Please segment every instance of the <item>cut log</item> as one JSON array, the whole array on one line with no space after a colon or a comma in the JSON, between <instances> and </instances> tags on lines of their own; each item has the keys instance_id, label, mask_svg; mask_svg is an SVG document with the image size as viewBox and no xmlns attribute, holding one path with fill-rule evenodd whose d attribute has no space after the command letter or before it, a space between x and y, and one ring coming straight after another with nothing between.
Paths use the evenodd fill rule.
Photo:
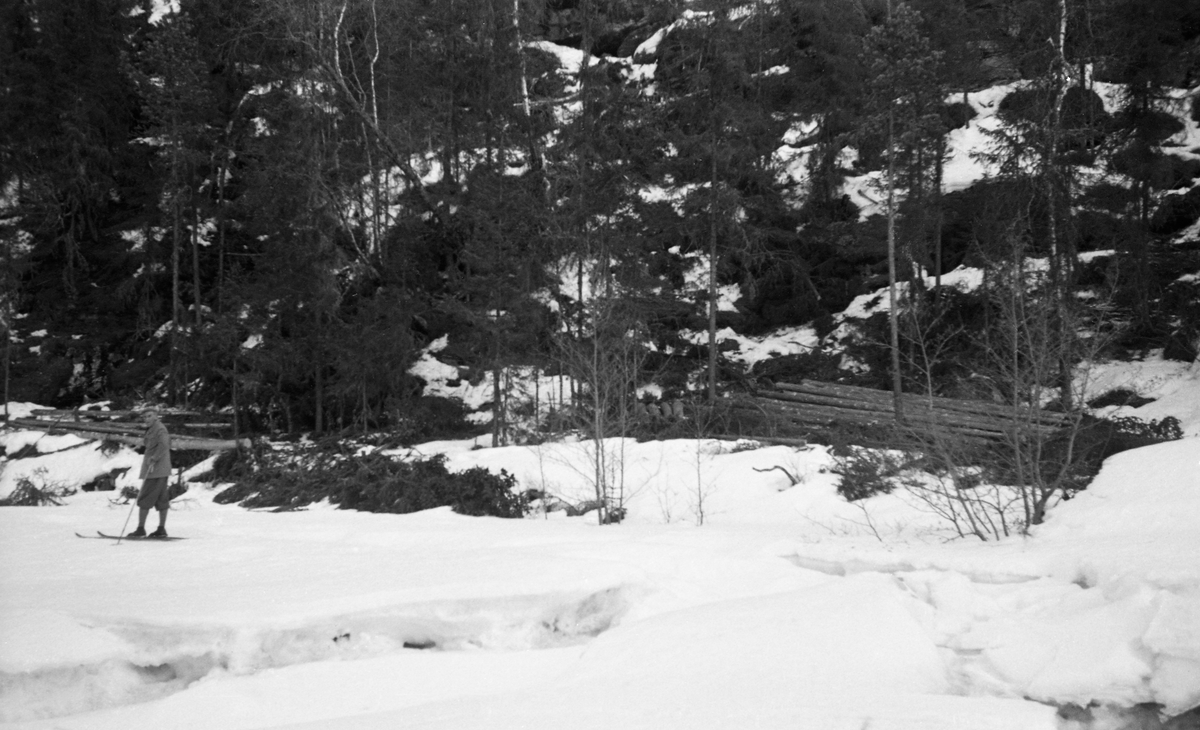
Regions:
<instances>
[{"instance_id":1,"label":"cut log","mask_svg":"<svg viewBox=\"0 0 1200 730\"><path fill-rule=\"evenodd\" d=\"M802 426L827 426L836 423L870 426L894 430L897 434L922 440L934 437L940 432L955 436L994 441L1012 439L1014 432L1030 427L1043 436L1053 433L1055 429L1044 425L1015 424L1008 419L990 419L946 412L935 412L928 410L907 413L904 424L897 424L890 409L851 402L851 408L835 402L829 403L801 402L771 397L760 396L737 403L736 407L757 412L795 427Z\"/></svg>"},{"instance_id":2,"label":"cut log","mask_svg":"<svg viewBox=\"0 0 1200 730\"><path fill-rule=\"evenodd\" d=\"M34 419L13 419L8 424L13 427L47 431L60 431L91 440L109 440L136 446L144 446L144 440L141 434L143 429L137 428L129 429L110 424L81 424L45 421ZM249 439L212 439L179 434L171 434L171 450L196 450L205 451L228 450L238 448L247 448L251 445Z\"/></svg>"},{"instance_id":3,"label":"cut log","mask_svg":"<svg viewBox=\"0 0 1200 730\"><path fill-rule=\"evenodd\" d=\"M1040 409L1019 408L981 401L907 394L902 397L905 406L933 408L939 410L950 410L1012 418L1013 413L1028 414L1037 420L1057 424L1066 424L1071 419L1067 415L1045 411ZM808 393L843 399L859 400L883 404L892 404L892 393L873 389L811 381L803 381L797 384L781 383L776 386L780 390L798 393Z\"/></svg>"},{"instance_id":4,"label":"cut log","mask_svg":"<svg viewBox=\"0 0 1200 730\"><path fill-rule=\"evenodd\" d=\"M1056 428L1048 424L1036 423L1031 424L1012 419L1012 413L1005 416L988 415L961 411L933 409L927 404L915 403L910 406L906 404L904 423L969 428L1006 433L1019 427L1030 428L1039 433L1051 433ZM821 407L866 413L881 421L894 419L891 402L881 403L852 399L842 400L834 397L790 392L761 392L758 398L779 402L796 411Z\"/></svg>"},{"instance_id":5,"label":"cut log","mask_svg":"<svg viewBox=\"0 0 1200 730\"><path fill-rule=\"evenodd\" d=\"M974 400L906 394L901 398L905 407L919 407L975 413L1011 418L1015 412L1023 419L1065 427L1070 421L1070 416L1034 408L1022 407L1015 409L1011 406ZM796 393L806 393L849 400L855 400L890 405L893 398L892 393L875 389L805 380L798 383L777 383L776 389Z\"/></svg>"},{"instance_id":6,"label":"cut log","mask_svg":"<svg viewBox=\"0 0 1200 730\"><path fill-rule=\"evenodd\" d=\"M80 418L87 418L106 419L139 417L144 411L139 410L112 410L108 411L81 409L31 409L31 415L50 418L72 418L76 420ZM167 408L159 408L160 414L165 417L194 417L198 416L217 417L210 413Z\"/></svg>"},{"instance_id":7,"label":"cut log","mask_svg":"<svg viewBox=\"0 0 1200 730\"><path fill-rule=\"evenodd\" d=\"M104 433L136 435L143 433L146 428L138 424L125 424L64 421L55 421L35 419L13 419L10 424L21 427L44 430L52 428L68 431L85 430Z\"/></svg>"}]
</instances>

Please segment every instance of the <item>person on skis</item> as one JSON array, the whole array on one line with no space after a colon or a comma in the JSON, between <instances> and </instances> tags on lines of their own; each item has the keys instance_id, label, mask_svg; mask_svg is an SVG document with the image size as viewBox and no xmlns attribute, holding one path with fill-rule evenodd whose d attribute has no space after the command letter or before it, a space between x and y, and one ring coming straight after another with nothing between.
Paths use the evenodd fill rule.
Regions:
<instances>
[{"instance_id":1,"label":"person on skis","mask_svg":"<svg viewBox=\"0 0 1200 730\"><path fill-rule=\"evenodd\" d=\"M146 427L144 438L145 449L140 474L143 483L137 499L139 510L139 519L137 529L126 536L132 538L167 538L165 524L170 501L168 481L171 472L170 437L166 428L162 423L157 409L149 408L142 412L142 421ZM157 529L148 535L145 530L145 524L151 507L159 512L159 524Z\"/></svg>"}]
</instances>

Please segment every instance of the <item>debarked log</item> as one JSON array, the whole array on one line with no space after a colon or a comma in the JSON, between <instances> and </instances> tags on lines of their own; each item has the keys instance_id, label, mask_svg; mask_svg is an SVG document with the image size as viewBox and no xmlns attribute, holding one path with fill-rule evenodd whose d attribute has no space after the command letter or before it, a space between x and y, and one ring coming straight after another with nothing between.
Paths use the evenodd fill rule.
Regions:
<instances>
[{"instance_id":1,"label":"debarked log","mask_svg":"<svg viewBox=\"0 0 1200 730\"><path fill-rule=\"evenodd\" d=\"M34 419L13 419L8 422L10 427L47 431L59 431L90 440L109 440L136 446L144 446L144 440L141 434L144 429L119 427L111 424L81 424L45 421ZM250 439L212 439L179 434L171 434L171 450L196 450L205 451L228 450L238 448L248 448L251 444Z\"/></svg>"},{"instance_id":2,"label":"debarked log","mask_svg":"<svg viewBox=\"0 0 1200 730\"><path fill-rule=\"evenodd\" d=\"M1060 426L1069 424L1070 416L1027 406L1016 407L983 401L908 394L904 394L901 401L905 407L921 407L1000 417L1012 419L1016 413L1019 419ZM893 403L893 394L888 391L808 380L797 383L779 383L775 384L776 390L794 393L801 393L889 405Z\"/></svg>"},{"instance_id":3,"label":"debarked log","mask_svg":"<svg viewBox=\"0 0 1200 730\"><path fill-rule=\"evenodd\" d=\"M897 423L892 412L882 408L858 408L835 405L795 402L761 397L745 400L739 407L754 409L797 425L824 426L836 423L881 427L928 437L935 436L939 431L960 436L993 440L1005 440L1011 438L1026 425L1010 422L951 418L942 413L906 413L904 423ZM1035 424L1032 429L1043 436L1054 432L1054 428Z\"/></svg>"},{"instance_id":4,"label":"debarked log","mask_svg":"<svg viewBox=\"0 0 1200 730\"><path fill-rule=\"evenodd\" d=\"M135 410L111 410L107 411L84 409L49 409L39 408L30 410L31 415L49 418L71 418L75 420L82 418L100 419L131 418L137 417L145 411ZM213 417L212 414L207 414L203 412L169 408L157 408L162 417L189 417L200 416Z\"/></svg>"},{"instance_id":5,"label":"debarked log","mask_svg":"<svg viewBox=\"0 0 1200 730\"><path fill-rule=\"evenodd\" d=\"M1012 413L1001 416L930 408L928 404L917 402L905 402L903 415L905 423L915 423L979 429L1004 433L1027 428L1039 433L1051 433L1057 429L1054 425L1035 421L1031 422L1015 418ZM880 420L895 420L892 402L877 402L784 392L760 392L757 398L776 402L794 410L803 410L822 407L873 414Z\"/></svg>"}]
</instances>

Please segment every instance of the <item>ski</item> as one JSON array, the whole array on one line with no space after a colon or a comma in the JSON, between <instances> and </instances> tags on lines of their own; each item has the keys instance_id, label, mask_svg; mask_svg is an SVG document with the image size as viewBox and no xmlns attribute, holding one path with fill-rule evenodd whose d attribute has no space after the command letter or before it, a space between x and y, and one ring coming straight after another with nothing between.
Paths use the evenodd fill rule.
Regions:
<instances>
[{"instance_id":1,"label":"ski","mask_svg":"<svg viewBox=\"0 0 1200 730\"><path fill-rule=\"evenodd\" d=\"M151 542L160 541L174 541L187 539L182 537L169 536L165 538L118 536L111 535L98 531L96 535L84 535L76 532L76 537L88 539L102 539L132 541L147 541Z\"/></svg>"}]
</instances>

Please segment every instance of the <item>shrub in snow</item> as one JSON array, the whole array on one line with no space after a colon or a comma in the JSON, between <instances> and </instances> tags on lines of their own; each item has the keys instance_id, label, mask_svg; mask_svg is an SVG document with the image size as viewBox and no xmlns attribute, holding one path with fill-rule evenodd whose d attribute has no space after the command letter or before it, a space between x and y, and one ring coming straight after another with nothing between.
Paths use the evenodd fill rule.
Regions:
<instances>
[{"instance_id":1,"label":"shrub in snow","mask_svg":"<svg viewBox=\"0 0 1200 730\"><path fill-rule=\"evenodd\" d=\"M405 513L446 506L461 514L481 516L522 517L528 512L529 504L525 494L515 489L516 479L505 471L497 475L479 467L462 472L451 472L446 469L444 454L413 461L401 461L379 453L360 455L339 453L318 447L306 453L287 452L261 458L257 464L243 462L237 469L239 476L237 483L218 494L214 501L221 503L237 502L248 508L296 509L325 499L343 508L370 512Z\"/></svg>"},{"instance_id":2,"label":"shrub in snow","mask_svg":"<svg viewBox=\"0 0 1200 730\"><path fill-rule=\"evenodd\" d=\"M835 447L833 472L841 476L837 489L842 496L850 502L868 498L877 494L886 494L892 492L896 485L896 479L907 466L906 459L902 453L876 449L868 449L852 447Z\"/></svg>"},{"instance_id":3,"label":"shrub in snow","mask_svg":"<svg viewBox=\"0 0 1200 730\"><path fill-rule=\"evenodd\" d=\"M0 506L43 506L48 505L61 506L65 497L74 494L76 490L60 482L49 482L46 478L47 472L46 468L37 468L31 475L19 477L16 486L8 496L0 500Z\"/></svg>"},{"instance_id":4,"label":"shrub in snow","mask_svg":"<svg viewBox=\"0 0 1200 730\"><path fill-rule=\"evenodd\" d=\"M505 471L497 475L479 466L462 472L449 472L445 467L445 456L440 454L430 458L409 462L398 462L384 456L375 456L360 460L352 477L342 480L333 498L341 507L374 512L406 513L442 506L451 506L457 513L478 516L523 517L529 509L523 492L514 489L517 480Z\"/></svg>"},{"instance_id":5,"label":"shrub in snow","mask_svg":"<svg viewBox=\"0 0 1200 730\"><path fill-rule=\"evenodd\" d=\"M1087 486L1099 471L1105 459L1120 452L1181 438L1182 434L1178 420L1170 416L1159 421L1143 421L1137 418L1127 417L1108 420L1085 418L1074 432L1065 431L1045 443L1038 466L1047 479L1054 475L1061 475L1061 493L1064 498L1069 498ZM1016 483L1018 475L1009 470L997 469L997 478Z\"/></svg>"}]
</instances>

